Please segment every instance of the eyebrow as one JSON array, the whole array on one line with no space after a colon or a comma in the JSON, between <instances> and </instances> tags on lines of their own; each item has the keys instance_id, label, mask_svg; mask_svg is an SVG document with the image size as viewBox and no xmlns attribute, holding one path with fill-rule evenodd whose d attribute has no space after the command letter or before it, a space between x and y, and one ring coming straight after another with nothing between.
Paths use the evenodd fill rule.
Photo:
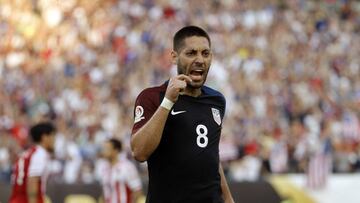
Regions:
<instances>
[{"instance_id":1,"label":"eyebrow","mask_svg":"<svg viewBox=\"0 0 360 203\"><path fill-rule=\"evenodd\" d=\"M200 50L193 48L189 48L191 49L187 49L186 52L200 51L202 52L205 51L211 51L209 50L211 49L207 48Z\"/></svg>"}]
</instances>

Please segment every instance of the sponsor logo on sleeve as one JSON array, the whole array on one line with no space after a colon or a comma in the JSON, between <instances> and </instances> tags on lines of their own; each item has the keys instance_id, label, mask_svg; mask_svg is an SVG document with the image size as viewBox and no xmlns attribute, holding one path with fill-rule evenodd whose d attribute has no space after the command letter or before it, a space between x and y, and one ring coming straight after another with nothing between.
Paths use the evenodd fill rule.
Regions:
<instances>
[{"instance_id":1,"label":"sponsor logo on sleeve","mask_svg":"<svg viewBox=\"0 0 360 203\"><path fill-rule=\"evenodd\" d=\"M142 106L136 106L135 111L135 116L134 123L136 123L146 118L143 116L144 112L144 110Z\"/></svg>"}]
</instances>

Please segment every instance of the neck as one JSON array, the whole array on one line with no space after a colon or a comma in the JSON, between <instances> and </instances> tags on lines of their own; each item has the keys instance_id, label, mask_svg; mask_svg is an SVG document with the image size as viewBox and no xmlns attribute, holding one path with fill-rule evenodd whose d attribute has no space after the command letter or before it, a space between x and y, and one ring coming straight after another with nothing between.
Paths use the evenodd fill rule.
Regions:
<instances>
[{"instance_id":1,"label":"neck","mask_svg":"<svg viewBox=\"0 0 360 203\"><path fill-rule=\"evenodd\" d=\"M195 88L187 87L186 89L185 87L184 94L185 95L191 96L193 97L197 97L201 95L201 88Z\"/></svg>"}]
</instances>

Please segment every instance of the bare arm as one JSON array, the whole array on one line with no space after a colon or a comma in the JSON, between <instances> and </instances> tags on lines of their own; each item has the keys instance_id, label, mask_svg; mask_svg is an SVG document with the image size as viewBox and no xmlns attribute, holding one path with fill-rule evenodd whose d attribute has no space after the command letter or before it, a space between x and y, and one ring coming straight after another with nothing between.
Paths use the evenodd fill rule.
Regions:
<instances>
[{"instance_id":1,"label":"bare arm","mask_svg":"<svg viewBox=\"0 0 360 203\"><path fill-rule=\"evenodd\" d=\"M145 125L140 128L137 132L132 135L131 142L131 146L133 155L136 160L141 161L146 161L155 150L158 146L161 140L162 135L165 124L169 113L169 109L164 108L163 106L159 106L153 115L147 122ZM174 103L177 101L179 93L186 87L187 82L191 81L190 77L183 75L179 75L170 79L165 95L167 99Z\"/></svg>"},{"instance_id":2,"label":"bare arm","mask_svg":"<svg viewBox=\"0 0 360 203\"><path fill-rule=\"evenodd\" d=\"M37 199L39 191L38 185L40 181L40 177L29 177L27 183L27 196L29 201L27 202L32 203L37 203Z\"/></svg>"},{"instance_id":3,"label":"bare arm","mask_svg":"<svg viewBox=\"0 0 360 203\"><path fill-rule=\"evenodd\" d=\"M223 169L221 165L221 162L219 165L219 171L221 178L221 187L224 201L226 202L224 203L234 203L234 201L229 188L227 182L227 181L224 174Z\"/></svg>"},{"instance_id":4,"label":"bare arm","mask_svg":"<svg viewBox=\"0 0 360 203\"><path fill-rule=\"evenodd\" d=\"M139 161L146 161L153 152L157 147L159 145L166 120L170 110L165 109L165 108L160 106L156 111L149 121L135 133L132 137L131 142L131 146L134 158Z\"/></svg>"}]
</instances>

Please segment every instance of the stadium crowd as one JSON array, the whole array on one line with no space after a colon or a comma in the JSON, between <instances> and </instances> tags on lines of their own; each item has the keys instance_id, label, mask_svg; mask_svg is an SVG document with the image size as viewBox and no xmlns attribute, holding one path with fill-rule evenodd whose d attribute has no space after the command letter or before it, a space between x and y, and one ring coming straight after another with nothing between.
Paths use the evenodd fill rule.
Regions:
<instances>
[{"instance_id":1,"label":"stadium crowd","mask_svg":"<svg viewBox=\"0 0 360 203\"><path fill-rule=\"evenodd\" d=\"M308 160L313 154L323 153L331 157L333 172L357 172L360 168L360 2L347 0L308 1L304 0L281 1L241 0L176 1L152 0L2 0L0 7L0 180L10 181L11 167L16 155L29 145L27 130L31 123L50 118L58 127L54 160L52 166L54 180L70 183L79 182L90 183L96 180L98 166L101 161L100 147L107 138L116 137L122 140L125 148L124 156L130 156L129 142L133 119L134 99L142 89L150 85L157 85L177 72L171 62L172 34L185 24L193 24L203 27L211 35L214 58L206 84L223 92L228 102L219 154L231 180L253 180L269 173L304 172ZM146 174L144 165L139 163L139 170Z\"/></svg>"}]
</instances>

